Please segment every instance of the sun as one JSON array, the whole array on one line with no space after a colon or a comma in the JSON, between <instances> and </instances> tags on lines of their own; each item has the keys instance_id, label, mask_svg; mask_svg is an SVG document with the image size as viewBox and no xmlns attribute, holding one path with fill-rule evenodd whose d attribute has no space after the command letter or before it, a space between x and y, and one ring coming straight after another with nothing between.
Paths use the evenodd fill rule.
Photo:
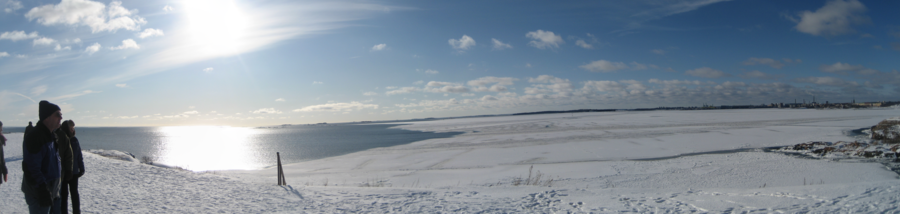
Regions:
<instances>
[{"instance_id":1,"label":"sun","mask_svg":"<svg viewBox=\"0 0 900 214\"><path fill-rule=\"evenodd\" d=\"M187 30L191 44L198 48L194 51L199 51L205 54L220 55L228 55L240 53L249 22L247 17L233 0L185 0L183 3L187 20Z\"/></svg>"}]
</instances>

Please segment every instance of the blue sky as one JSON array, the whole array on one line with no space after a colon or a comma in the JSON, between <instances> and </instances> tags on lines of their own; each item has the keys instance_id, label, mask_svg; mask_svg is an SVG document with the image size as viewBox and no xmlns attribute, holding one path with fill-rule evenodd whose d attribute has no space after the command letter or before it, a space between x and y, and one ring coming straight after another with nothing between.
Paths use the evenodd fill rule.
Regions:
<instances>
[{"instance_id":1,"label":"blue sky","mask_svg":"<svg viewBox=\"0 0 900 214\"><path fill-rule=\"evenodd\" d=\"M640 108L664 106L735 105L810 100L837 102L895 100L900 94L900 18L896 14L900 1L817 0L784 1L776 0L496 1L258 1L225 0L165 1L92 1L86 0L36 1L0 0L0 121L11 125L37 121L37 101L46 100L61 105L65 117L85 126L135 126L214 125L247 126L459 116L589 108Z\"/></svg>"}]
</instances>

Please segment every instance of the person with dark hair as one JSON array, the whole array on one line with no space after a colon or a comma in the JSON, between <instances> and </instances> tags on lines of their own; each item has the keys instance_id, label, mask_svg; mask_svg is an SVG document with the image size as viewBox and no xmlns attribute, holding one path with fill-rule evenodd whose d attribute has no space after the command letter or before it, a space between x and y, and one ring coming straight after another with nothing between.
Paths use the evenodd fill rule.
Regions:
<instances>
[{"instance_id":1,"label":"person with dark hair","mask_svg":"<svg viewBox=\"0 0 900 214\"><path fill-rule=\"evenodd\" d=\"M53 131L57 137L56 146L59 154L62 170L62 174L61 176L63 184L68 181L72 178L73 174L72 172L73 168L73 154L69 138L65 130L61 128L59 128Z\"/></svg>"},{"instance_id":2,"label":"person with dark hair","mask_svg":"<svg viewBox=\"0 0 900 214\"><path fill-rule=\"evenodd\" d=\"M61 197L60 208L67 208L68 196L70 192L72 196L72 210L74 214L80 214L80 199L78 191L78 178L84 175L84 167L83 156L79 142L75 135L75 123L71 120L67 120L62 123L60 128L69 140L72 151L73 163L73 167L71 172L72 176L68 181L63 181L60 194ZM67 213L67 209L61 209L62 213Z\"/></svg>"},{"instance_id":3,"label":"person with dark hair","mask_svg":"<svg viewBox=\"0 0 900 214\"><path fill-rule=\"evenodd\" d=\"M23 173L22 191L30 213L59 213L61 209L60 204L59 196L61 185L61 172L60 157L56 146L57 138L53 131L58 129L62 120L62 114L58 106L45 100L39 101L39 120L36 125L29 133L25 135L23 143L23 159L22 163Z\"/></svg>"},{"instance_id":4,"label":"person with dark hair","mask_svg":"<svg viewBox=\"0 0 900 214\"><path fill-rule=\"evenodd\" d=\"M28 126L26 126L24 133L24 135L23 136L28 134L34 127L31 121L29 121Z\"/></svg>"},{"instance_id":5,"label":"person with dark hair","mask_svg":"<svg viewBox=\"0 0 900 214\"><path fill-rule=\"evenodd\" d=\"M0 184L1 184L8 181L8 169L7 169L4 155L4 151L3 147L6 146L7 139L5 137L2 132L3 128L3 124L4 123L0 122Z\"/></svg>"}]
</instances>

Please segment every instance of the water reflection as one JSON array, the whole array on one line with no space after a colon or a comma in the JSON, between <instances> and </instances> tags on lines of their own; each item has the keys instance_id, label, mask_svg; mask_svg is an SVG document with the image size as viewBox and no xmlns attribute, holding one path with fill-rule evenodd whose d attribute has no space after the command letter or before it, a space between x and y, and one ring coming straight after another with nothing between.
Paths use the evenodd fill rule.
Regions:
<instances>
[{"instance_id":1,"label":"water reflection","mask_svg":"<svg viewBox=\"0 0 900 214\"><path fill-rule=\"evenodd\" d=\"M263 167L262 162L254 154L257 149L253 137L259 135L262 130L250 128L236 127L202 126L180 126L178 127L159 127L157 131L162 135L159 149L156 154L157 162L169 165L181 167L194 171L222 170L231 169L254 169Z\"/></svg>"},{"instance_id":2,"label":"water reflection","mask_svg":"<svg viewBox=\"0 0 900 214\"><path fill-rule=\"evenodd\" d=\"M126 151L134 154L137 158L150 157L155 158L155 162L184 168L194 171L246 169L259 169L274 166L276 162L275 152L280 152L283 163L294 163L342 155L374 148L395 146L433 138L450 137L460 133L431 133L389 128L394 124L373 124L369 125L288 126L277 128L254 128L211 126L153 127L82 127L77 131L83 149L100 149Z\"/></svg>"}]
</instances>

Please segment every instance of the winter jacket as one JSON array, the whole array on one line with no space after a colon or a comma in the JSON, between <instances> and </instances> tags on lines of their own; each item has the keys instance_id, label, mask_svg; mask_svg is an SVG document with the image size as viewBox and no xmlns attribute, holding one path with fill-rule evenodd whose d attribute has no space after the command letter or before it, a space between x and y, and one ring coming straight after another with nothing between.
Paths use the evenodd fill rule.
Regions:
<instances>
[{"instance_id":1,"label":"winter jacket","mask_svg":"<svg viewBox=\"0 0 900 214\"><path fill-rule=\"evenodd\" d=\"M32 129L33 131L34 126L31 123L30 121L28 126L26 126L24 134L25 134L25 136L29 135L27 134L30 133Z\"/></svg>"},{"instance_id":2,"label":"winter jacket","mask_svg":"<svg viewBox=\"0 0 900 214\"><path fill-rule=\"evenodd\" d=\"M58 149L61 162L62 170L64 172L71 172L73 168L73 154L69 138L64 131L60 128L55 131L57 138L57 149Z\"/></svg>"},{"instance_id":3,"label":"winter jacket","mask_svg":"<svg viewBox=\"0 0 900 214\"><path fill-rule=\"evenodd\" d=\"M79 141L78 140L75 136L71 136L73 137L69 138L71 147L72 148L73 158L73 172L71 172L75 175L83 174L85 169L84 166L83 156Z\"/></svg>"},{"instance_id":4,"label":"winter jacket","mask_svg":"<svg viewBox=\"0 0 900 214\"><path fill-rule=\"evenodd\" d=\"M6 142L6 140L4 137L0 137L0 147L0 184L2 184L3 183L2 176L8 174L8 168L7 170L4 154L5 154L3 148Z\"/></svg>"},{"instance_id":5,"label":"winter jacket","mask_svg":"<svg viewBox=\"0 0 900 214\"><path fill-rule=\"evenodd\" d=\"M46 202L59 197L59 192L61 185L61 171L60 158L56 146L56 135L45 126L39 122L25 137L23 143L23 160L22 164L24 175L21 189L26 197L37 197L39 201Z\"/></svg>"}]
</instances>

